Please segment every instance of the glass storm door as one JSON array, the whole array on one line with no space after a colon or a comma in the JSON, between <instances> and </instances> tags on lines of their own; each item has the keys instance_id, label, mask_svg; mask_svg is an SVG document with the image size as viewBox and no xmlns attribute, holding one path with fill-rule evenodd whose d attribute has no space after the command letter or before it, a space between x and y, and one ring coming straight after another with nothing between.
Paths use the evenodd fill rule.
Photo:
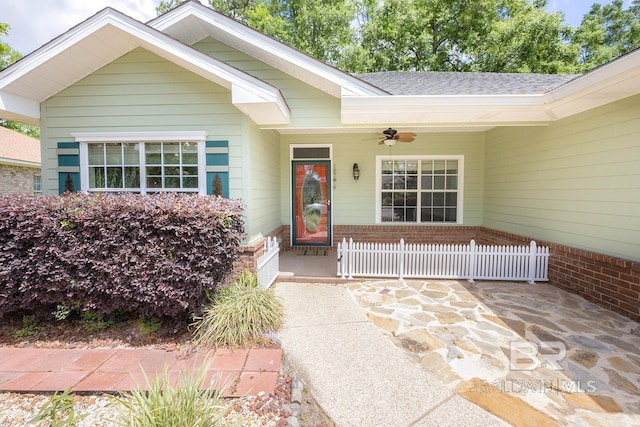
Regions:
<instances>
[{"instance_id":1,"label":"glass storm door","mask_svg":"<svg viewBox=\"0 0 640 427\"><path fill-rule=\"evenodd\" d=\"M292 161L292 168L293 186L292 191L293 197L292 244L300 246L331 246L331 182L330 161Z\"/></svg>"}]
</instances>

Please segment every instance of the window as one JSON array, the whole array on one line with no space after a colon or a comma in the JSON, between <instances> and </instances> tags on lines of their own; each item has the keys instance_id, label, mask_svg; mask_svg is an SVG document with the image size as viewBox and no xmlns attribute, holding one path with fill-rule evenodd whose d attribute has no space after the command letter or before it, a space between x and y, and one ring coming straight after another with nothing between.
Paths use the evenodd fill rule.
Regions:
<instances>
[{"instance_id":1,"label":"window","mask_svg":"<svg viewBox=\"0 0 640 427\"><path fill-rule=\"evenodd\" d=\"M89 169L89 188L92 190L140 190L140 166L139 153L142 143L95 143L88 146Z\"/></svg>"},{"instance_id":2,"label":"window","mask_svg":"<svg viewBox=\"0 0 640 427\"><path fill-rule=\"evenodd\" d=\"M165 191L192 192L206 193L205 166L205 132L162 133L147 132L127 134L112 133L104 134L72 134L80 141L81 185L83 191L98 192L120 192L125 191L147 193Z\"/></svg>"},{"instance_id":3,"label":"window","mask_svg":"<svg viewBox=\"0 0 640 427\"><path fill-rule=\"evenodd\" d=\"M161 142L159 143L147 143L145 149L146 185L148 191L152 191L172 189L187 191L198 191L198 153L196 144L187 142Z\"/></svg>"},{"instance_id":4,"label":"window","mask_svg":"<svg viewBox=\"0 0 640 427\"><path fill-rule=\"evenodd\" d=\"M462 223L462 168L463 156L441 157L409 157L401 158L395 157L378 157L378 205L377 222L424 223Z\"/></svg>"},{"instance_id":5,"label":"window","mask_svg":"<svg viewBox=\"0 0 640 427\"><path fill-rule=\"evenodd\" d=\"M42 194L42 179L41 175L34 175L33 178L33 193L37 195Z\"/></svg>"}]
</instances>

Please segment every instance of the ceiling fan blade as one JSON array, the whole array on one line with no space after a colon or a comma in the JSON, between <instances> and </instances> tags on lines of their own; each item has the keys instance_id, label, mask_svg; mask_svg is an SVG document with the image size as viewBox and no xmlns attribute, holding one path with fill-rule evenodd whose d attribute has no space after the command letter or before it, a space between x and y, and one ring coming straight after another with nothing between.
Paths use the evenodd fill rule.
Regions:
<instances>
[{"instance_id":1,"label":"ceiling fan blade","mask_svg":"<svg viewBox=\"0 0 640 427\"><path fill-rule=\"evenodd\" d=\"M416 134L411 132L404 132L402 133L398 133L397 138L398 141L403 142L412 142L415 138Z\"/></svg>"}]
</instances>

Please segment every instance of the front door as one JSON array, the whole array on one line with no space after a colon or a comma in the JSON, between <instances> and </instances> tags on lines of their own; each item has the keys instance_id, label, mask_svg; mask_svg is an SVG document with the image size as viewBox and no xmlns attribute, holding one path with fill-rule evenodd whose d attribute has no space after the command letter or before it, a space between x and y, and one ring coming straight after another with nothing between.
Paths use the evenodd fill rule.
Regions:
<instances>
[{"instance_id":1,"label":"front door","mask_svg":"<svg viewBox=\"0 0 640 427\"><path fill-rule=\"evenodd\" d=\"M331 246L331 180L330 161L292 161L293 198L292 221L292 246Z\"/></svg>"}]
</instances>

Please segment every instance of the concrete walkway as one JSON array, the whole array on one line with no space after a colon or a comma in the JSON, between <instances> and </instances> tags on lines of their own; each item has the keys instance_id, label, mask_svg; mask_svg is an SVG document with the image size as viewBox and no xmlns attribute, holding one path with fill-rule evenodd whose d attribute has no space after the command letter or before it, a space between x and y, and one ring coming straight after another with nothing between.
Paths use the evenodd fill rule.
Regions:
<instances>
[{"instance_id":1,"label":"concrete walkway","mask_svg":"<svg viewBox=\"0 0 640 427\"><path fill-rule=\"evenodd\" d=\"M44 392L63 391L70 387L73 392L103 392L126 391L139 387L143 388L157 376L169 372L169 378L177 383L186 376L200 373L201 368L206 370L205 384L224 385L224 397L236 397L257 394L261 392L274 393L280 369L282 353L280 349L220 349L190 354L179 351L168 351L156 349L132 349L120 348L88 349L4 348L0 346L0 391L27 392Z\"/></svg>"},{"instance_id":2,"label":"concrete walkway","mask_svg":"<svg viewBox=\"0 0 640 427\"><path fill-rule=\"evenodd\" d=\"M379 328L365 318L363 311L343 285L281 282L276 285L276 292L284 301L286 312L285 324L279 335L285 355L304 379L305 384L328 415L339 426L375 427L384 426L497 426L506 424L486 411L452 392L430 375L404 351L394 346Z\"/></svg>"}]
</instances>

